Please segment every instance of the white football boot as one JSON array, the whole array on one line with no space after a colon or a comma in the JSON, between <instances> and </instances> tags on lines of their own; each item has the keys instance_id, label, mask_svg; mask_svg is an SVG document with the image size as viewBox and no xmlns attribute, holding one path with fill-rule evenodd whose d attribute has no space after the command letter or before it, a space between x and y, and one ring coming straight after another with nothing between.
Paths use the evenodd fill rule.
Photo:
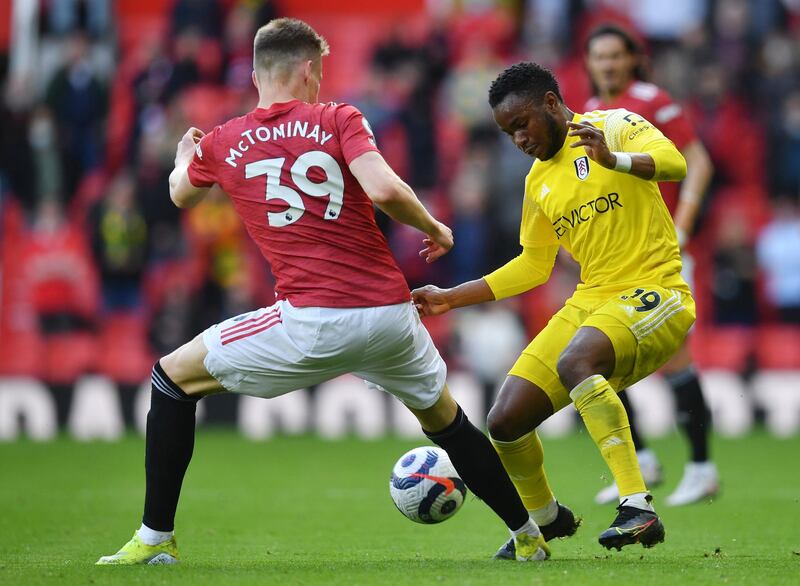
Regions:
<instances>
[{"instance_id":1,"label":"white football boot","mask_svg":"<svg viewBox=\"0 0 800 586\"><path fill-rule=\"evenodd\" d=\"M685 467L684 475L674 492L666 498L666 503L671 506L680 506L695 503L714 496L718 493L720 488L718 470L713 462L688 462Z\"/></svg>"}]
</instances>

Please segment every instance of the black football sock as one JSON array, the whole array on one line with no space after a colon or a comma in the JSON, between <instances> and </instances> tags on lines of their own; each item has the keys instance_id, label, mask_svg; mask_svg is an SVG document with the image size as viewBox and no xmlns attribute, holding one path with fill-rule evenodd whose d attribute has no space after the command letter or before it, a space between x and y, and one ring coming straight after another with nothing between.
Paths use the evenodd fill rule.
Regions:
<instances>
[{"instance_id":1,"label":"black football sock","mask_svg":"<svg viewBox=\"0 0 800 586\"><path fill-rule=\"evenodd\" d=\"M146 491L143 522L149 528L158 531L172 531L183 478L192 456L195 433L195 414L197 400L187 396L166 374L157 362L152 373L151 407L147 417L145 467L146 473Z\"/></svg>"},{"instance_id":2,"label":"black football sock","mask_svg":"<svg viewBox=\"0 0 800 586\"><path fill-rule=\"evenodd\" d=\"M706 462L709 457L709 446L708 435L710 431L711 415L703 395L698 377L693 367L689 367L681 372L671 375L667 379L674 393L676 400L678 421L685 433L690 443L691 458L692 462Z\"/></svg>"},{"instance_id":3,"label":"black football sock","mask_svg":"<svg viewBox=\"0 0 800 586\"><path fill-rule=\"evenodd\" d=\"M457 472L470 490L490 507L506 524L512 531L520 528L529 520L529 515L488 437L471 424L459 405L455 420L448 427L437 433L424 432L427 437L445 450Z\"/></svg>"},{"instance_id":4,"label":"black football sock","mask_svg":"<svg viewBox=\"0 0 800 586\"><path fill-rule=\"evenodd\" d=\"M628 417L632 439L636 452L647 449L644 442L638 433L637 426L638 428L636 412L632 407L628 398L626 389L617 394L624 407Z\"/></svg>"}]
</instances>

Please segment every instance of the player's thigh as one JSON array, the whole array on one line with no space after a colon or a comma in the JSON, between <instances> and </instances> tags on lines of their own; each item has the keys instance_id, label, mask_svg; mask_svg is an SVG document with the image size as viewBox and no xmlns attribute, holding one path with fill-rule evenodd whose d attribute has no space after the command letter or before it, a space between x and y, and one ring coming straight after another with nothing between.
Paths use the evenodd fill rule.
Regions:
<instances>
[{"instance_id":1,"label":"player's thigh","mask_svg":"<svg viewBox=\"0 0 800 586\"><path fill-rule=\"evenodd\" d=\"M369 332L369 344L359 359L357 367L352 369L355 375L365 380L370 388L390 393L415 412L424 411L436 405L445 388L447 369L427 330L421 322L416 310L411 303L372 308L367 313L365 326Z\"/></svg>"},{"instance_id":2,"label":"player's thigh","mask_svg":"<svg viewBox=\"0 0 800 586\"><path fill-rule=\"evenodd\" d=\"M668 361L682 345L695 318L693 298L684 292L651 285L643 285L611 298L587 318L583 325L600 329L610 340L614 348L615 362L614 370L609 380L613 388L620 389L627 387L653 373Z\"/></svg>"},{"instance_id":3,"label":"player's thigh","mask_svg":"<svg viewBox=\"0 0 800 586\"><path fill-rule=\"evenodd\" d=\"M201 336L208 351L203 362L204 367L222 387L231 392L267 398L275 397L294 390L321 383L345 372L336 360L337 348L332 349L333 358L314 358L312 354L320 345L319 340L324 334L324 326L319 314L319 308L294 308L286 301L280 301L271 307L263 308L226 320L206 330Z\"/></svg>"},{"instance_id":4,"label":"player's thigh","mask_svg":"<svg viewBox=\"0 0 800 586\"><path fill-rule=\"evenodd\" d=\"M557 412L570 403L569 390L564 387L558 374L557 366L560 355L570 342L578 329L588 316L588 312L573 305L568 304L553 316L546 326L525 349L509 372L509 377L517 377L528 381L547 396L552 407L552 413Z\"/></svg>"},{"instance_id":5,"label":"player's thigh","mask_svg":"<svg viewBox=\"0 0 800 586\"><path fill-rule=\"evenodd\" d=\"M208 352L201 334L158 361L169 378L186 394L192 396L203 396L225 391L224 387L209 373L204 364Z\"/></svg>"}]
</instances>

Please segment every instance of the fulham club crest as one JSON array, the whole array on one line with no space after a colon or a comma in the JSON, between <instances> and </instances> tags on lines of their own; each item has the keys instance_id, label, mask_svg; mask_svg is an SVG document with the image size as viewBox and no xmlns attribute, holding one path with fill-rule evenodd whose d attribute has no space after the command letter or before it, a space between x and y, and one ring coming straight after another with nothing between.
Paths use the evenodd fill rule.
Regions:
<instances>
[{"instance_id":1,"label":"fulham club crest","mask_svg":"<svg viewBox=\"0 0 800 586\"><path fill-rule=\"evenodd\" d=\"M589 171L589 161L588 156L582 156L575 160L574 164L577 176L580 180L584 180L588 177Z\"/></svg>"}]
</instances>

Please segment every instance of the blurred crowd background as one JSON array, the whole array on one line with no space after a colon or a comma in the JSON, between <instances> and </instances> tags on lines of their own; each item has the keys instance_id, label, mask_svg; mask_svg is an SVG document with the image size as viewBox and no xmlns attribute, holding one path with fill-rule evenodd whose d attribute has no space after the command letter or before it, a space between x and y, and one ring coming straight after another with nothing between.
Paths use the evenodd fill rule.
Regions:
<instances>
[{"instance_id":1,"label":"blurred crowd background","mask_svg":"<svg viewBox=\"0 0 800 586\"><path fill-rule=\"evenodd\" d=\"M178 139L190 124L207 130L254 107L257 98L250 80L253 33L276 15L304 18L329 40L333 54L325 60L322 99L354 103L367 115L385 157L433 211L454 229L457 247L439 262L428 266L418 258L421 234L378 218L411 287L431 283L445 286L482 276L518 253L518 232L524 177L532 163L495 129L486 98L488 85L507 64L533 59L556 72L567 105L579 112L592 90L584 68L584 39L593 26L612 21L633 30L646 46L650 77L684 105L717 170L689 249L694 258L699 317L692 343L701 368L723 368L746 377L760 369L800 369L800 0L383 0L375 3L358 0L16 0L2 4L0 19L0 236L2 263L0 290L0 376L26 375L66 388L85 373L102 373L120 385L137 385L147 378L153 361L217 321L273 301L272 277L221 191L186 213L170 203L167 181ZM516 299L431 320L427 323L452 369L469 370L489 385L501 378L517 354L573 290L579 275L570 258L560 258L550 283Z\"/></svg>"}]
</instances>

